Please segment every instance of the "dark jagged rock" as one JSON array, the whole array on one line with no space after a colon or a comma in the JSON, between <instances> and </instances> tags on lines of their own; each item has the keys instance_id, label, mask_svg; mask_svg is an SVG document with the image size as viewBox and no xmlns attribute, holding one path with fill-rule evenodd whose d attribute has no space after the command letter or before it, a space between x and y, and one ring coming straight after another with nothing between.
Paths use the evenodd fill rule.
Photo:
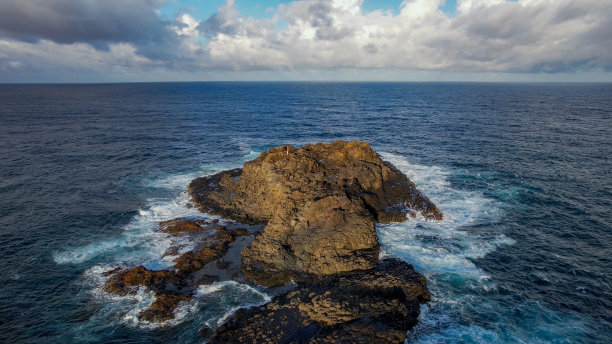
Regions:
<instances>
[{"instance_id":1,"label":"dark jagged rock","mask_svg":"<svg viewBox=\"0 0 612 344\"><path fill-rule=\"evenodd\" d=\"M249 278L262 285L280 285L291 279L299 281L314 276L323 276L352 271L373 269L377 264L379 248L375 227L376 222L404 221L409 216L419 212L428 219L441 219L442 215L433 203L419 192L411 181L391 164L383 161L365 142L337 141L331 144L307 145L299 149L289 146L270 149L254 160L246 163L243 168L222 172L212 176L194 179L189 186L189 191L195 204L200 210L247 223L266 225L265 231L242 253L242 272Z\"/></svg>"},{"instance_id":2,"label":"dark jagged rock","mask_svg":"<svg viewBox=\"0 0 612 344\"><path fill-rule=\"evenodd\" d=\"M420 304L430 299L424 277L414 271L411 266L400 260L391 259L382 261L375 269L349 274L340 274L300 284L296 289L275 297L271 302L265 305L236 312L233 317L216 331L211 339L212 343L395 343L403 343L406 332L416 324Z\"/></svg>"},{"instance_id":3,"label":"dark jagged rock","mask_svg":"<svg viewBox=\"0 0 612 344\"><path fill-rule=\"evenodd\" d=\"M107 292L122 295L132 294L136 292L139 286L143 286L154 292L155 300L148 309L139 314L140 319L153 322L161 322L173 318L173 312L178 306L180 302L190 300L199 284L209 284L217 280L214 276L195 274L208 264L222 258L231 244L240 236L251 234L245 228L228 229L217 222L208 222L196 219L187 219L181 218L160 223L160 229L176 235L199 232L216 231L215 233L202 239L199 246L194 250L183 254L174 260L175 265L169 270L150 270L142 266L124 270L117 268L108 271L104 275L109 277L103 288Z\"/></svg>"}]
</instances>

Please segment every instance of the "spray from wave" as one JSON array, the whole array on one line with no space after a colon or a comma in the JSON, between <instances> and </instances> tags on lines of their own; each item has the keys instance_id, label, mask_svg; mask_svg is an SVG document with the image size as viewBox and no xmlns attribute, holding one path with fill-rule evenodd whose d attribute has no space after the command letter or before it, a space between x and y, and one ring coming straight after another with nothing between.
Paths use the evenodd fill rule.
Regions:
<instances>
[{"instance_id":1,"label":"spray from wave","mask_svg":"<svg viewBox=\"0 0 612 344\"><path fill-rule=\"evenodd\" d=\"M454 187L450 181L453 177L476 178L465 171L455 172L438 167L413 164L403 157L387 153L382 153L383 158L391 162L410 178L424 194L428 196L444 214L444 221L428 221L421 217L404 222L377 226L382 248L382 254L401 258L414 265L417 270L426 275L433 300L428 305L423 305L417 326L407 334L406 343L479 343L534 342L533 338L559 338L559 334L583 331L583 325L575 319L557 313L538 304L521 305L517 310L522 315L516 319L514 315L500 313L508 305L500 305L496 296L501 292L495 280L479 267L475 261L503 246L516 244L514 239L505 236L502 217L504 206L500 201L508 197L488 198L481 191L465 190ZM551 323L565 323L565 328L551 327ZM509 190L498 190L503 197ZM489 319L484 324L482 319Z\"/></svg>"},{"instance_id":2,"label":"spray from wave","mask_svg":"<svg viewBox=\"0 0 612 344\"><path fill-rule=\"evenodd\" d=\"M427 166L412 164L403 157L387 153L382 153L383 158L393 164L410 178L424 194L428 196L444 214L443 221L428 221L421 217L404 222L378 226L378 231L384 254L399 257L414 265L416 269L426 274L457 274L463 277L477 279L487 278L486 274L475 266L473 260L482 257L502 245L510 245L514 243L513 239L507 237L502 233L489 230L484 234L467 230L471 226L495 226L501 216L500 205L476 191L459 190L452 187L449 181L450 172L436 166Z\"/></svg>"},{"instance_id":3,"label":"spray from wave","mask_svg":"<svg viewBox=\"0 0 612 344\"><path fill-rule=\"evenodd\" d=\"M443 221L428 221L420 217L403 222L377 226L382 248L381 254L398 257L414 265L417 270L426 276L433 299L431 303L423 306L418 325L407 335L407 342L432 343L444 343L455 342L459 337L475 343L498 342L495 333L478 326L464 326L459 324L463 312L469 311L471 304L483 302L475 295L484 294L496 288L495 283L488 275L475 264L475 259L483 257L500 246L514 244L514 240L505 236L497 226L501 215L500 205L477 191L467 191L454 188L449 181L451 172L436 166L428 166L413 164L403 157L387 153L382 153L383 158L393 164L404 173L417 185L418 189L430 198L444 214ZM443 333L449 329L454 329L453 339L448 340ZM489 230L481 232L469 229L476 227L488 227Z\"/></svg>"},{"instance_id":4,"label":"spray from wave","mask_svg":"<svg viewBox=\"0 0 612 344\"><path fill-rule=\"evenodd\" d=\"M143 194L155 194L155 190L161 190L157 194L170 194L170 197L152 197L147 200L146 206L139 210L123 229L123 233L117 237L79 247L67 249L53 254L54 261L58 264L83 264L95 262L83 275L84 287L92 298L99 304L98 314L92 321L104 322L106 318L126 326L133 326L144 329L176 325L190 319L199 319L199 323L206 323L215 328L217 322L228 317L238 308L269 301L269 296L249 286L229 281L200 287L194 299L180 303L174 314L173 319L160 323L153 323L142 321L138 318L138 314L149 307L155 299L154 294L145 288L140 288L135 294L123 296L109 295L102 288L107 279L103 273L117 266L128 267L143 265L148 269L157 270L170 268L176 255L165 255L169 247L178 248L178 255L193 249L194 243L189 242L188 237L173 236L158 230L159 222L181 217L192 217L207 220L219 219L215 216L201 213L197 209L187 206L190 197L185 190L189 182L198 176L211 174L236 167L235 164L217 164L202 167L199 171L184 174L149 177L139 183ZM254 153L250 152L243 159L249 159Z\"/></svg>"}]
</instances>

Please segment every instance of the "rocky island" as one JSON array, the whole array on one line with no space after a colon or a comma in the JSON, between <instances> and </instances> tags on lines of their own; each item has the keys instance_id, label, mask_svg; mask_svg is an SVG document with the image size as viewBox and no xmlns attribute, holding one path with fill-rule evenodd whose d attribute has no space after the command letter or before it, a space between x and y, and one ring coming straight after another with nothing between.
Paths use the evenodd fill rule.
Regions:
<instances>
[{"instance_id":1,"label":"rocky island","mask_svg":"<svg viewBox=\"0 0 612 344\"><path fill-rule=\"evenodd\" d=\"M188 187L194 205L203 212L220 216L228 221L209 222L187 218L163 222L159 229L174 235L188 235L199 243L194 250L178 256L172 270L151 271L143 267L110 270L105 291L122 294L133 292L135 286L145 285L156 293L156 301L140 317L152 321L162 321L170 318L178 303L190 299L198 285L229 278L274 289L284 285L269 303L248 309L240 309L218 329L203 329L202 333L212 343L291 343L295 342L324 343L356 342L371 343L400 343L404 341L405 333L416 324L420 305L430 299L425 279L408 264L396 259L379 260L379 246L375 224L406 220L419 214L428 219L441 220L442 214L428 198L421 194L409 179L390 163L383 161L367 143L338 141L331 144L307 145L298 149L292 146L272 148L240 168L194 179ZM227 256L231 250L240 252L239 262L232 262Z\"/></svg>"}]
</instances>

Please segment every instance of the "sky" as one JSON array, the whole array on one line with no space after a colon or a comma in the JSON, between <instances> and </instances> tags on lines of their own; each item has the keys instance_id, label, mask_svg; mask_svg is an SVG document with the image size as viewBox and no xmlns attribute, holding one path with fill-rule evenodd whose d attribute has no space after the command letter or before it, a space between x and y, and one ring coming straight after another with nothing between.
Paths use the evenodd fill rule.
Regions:
<instances>
[{"instance_id":1,"label":"sky","mask_svg":"<svg viewBox=\"0 0 612 344\"><path fill-rule=\"evenodd\" d=\"M0 83L49 83L243 80L248 81L300 81L409 81L612 82L612 0L319 0L297 1L247 0L0 0Z\"/></svg>"}]
</instances>

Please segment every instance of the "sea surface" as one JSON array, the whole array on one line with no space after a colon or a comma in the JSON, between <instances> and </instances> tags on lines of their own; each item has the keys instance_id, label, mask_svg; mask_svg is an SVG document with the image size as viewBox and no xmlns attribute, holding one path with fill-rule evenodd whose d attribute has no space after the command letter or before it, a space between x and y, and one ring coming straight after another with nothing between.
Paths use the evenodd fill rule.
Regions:
<instances>
[{"instance_id":1,"label":"sea surface","mask_svg":"<svg viewBox=\"0 0 612 344\"><path fill-rule=\"evenodd\" d=\"M377 227L384 256L398 257L414 265L428 280L433 300L422 308L419 324L408 334L407 343L612 343L612 84L362 83L148 83L138 84L66 85L0 85L0 343L199 343L204 340L197 332L205 324L216 327L238 308L269 301L267 290L234 282L223 282L200 287L197 298L180 306L175 320L158 325L140 321L137 315L153 298L144 288L136 296L118 297L102 293L103 272L117 265L165 268L171 263L161 256L172 240L156 230L158 221L181 216L207 216L187 207L186 185L195 177L242 165L270 147L342 140L364 140L407 175L446 214L442 222L429 222L419 219Z\"/></svg>"}]
</instances>

